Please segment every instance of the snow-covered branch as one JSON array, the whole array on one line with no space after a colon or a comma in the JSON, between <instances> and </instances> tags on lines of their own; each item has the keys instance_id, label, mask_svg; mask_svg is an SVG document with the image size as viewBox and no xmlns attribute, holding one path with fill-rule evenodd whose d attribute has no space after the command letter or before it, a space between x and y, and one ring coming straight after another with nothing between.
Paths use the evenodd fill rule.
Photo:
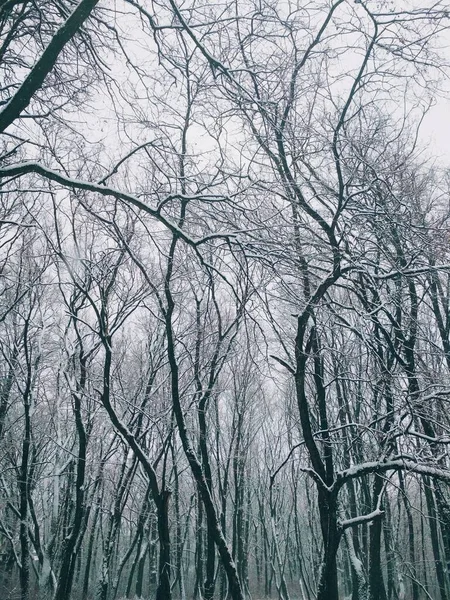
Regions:
<instances>
[{"instance_id":1,"label":"snow-covered branch","mask_svg":"<svg viewBox=\"0 0 450 600\"><path fill-rule=\"evenodd\" d=\"M373 511L365 515L361 515L344 521L340 521L339 525L341 530L343 531L351 527L357 526L364 523L369 522L383 515L384 511L380 510L378 507Z\"/></svg>"},{"instance_id":2,"label":"snow-covered branch","mask_svg":"<svg viewBox=\"0 0 450 600\"><path fill-rule=\"evenodd\" d=\"M110 187L82 180L69 177L35 162L24 162L22 163L14 164L0 169L0 177L19 177L30 173L34 173L67 187L91 192L100 194L100 195L113 197L127 204L131 205L148 214L160 222L169 230L189 245L196 246L197 242L188 235L174 223L162 215L156 210L152 208L135 196L126 192Z\"/></svg>"},{"instance_id":3,"label":"snow-covered branch","mask_svg":"<svg viewBox=\"0 0 450 600\"><path fill-rule=\"evenodd\" d=\"M450 482L450 471L445 469L439 468L434 465L415 462L409 459L392 459L394 460L368 462L355 465L336 474L336 478L333 487L338 489L344 485L348 480L358 478L368 474L376 473L378 474L390 471L407 471L436 478L445 481Z\"/></svg>"},{"instance_id":4,"label":"snow-covered branch","mask_svg":"<svg viewBox=\"0 0 450 600\"><path fill-rule=\"evenodd\" d=\"M47 76L53 68L60 54L64 47L76 34L89 16L99 0L82 0L71 14L55 34L46 48L31 70L26 78L0 113L0 132L2 132L18 118L19 118L22 112L29 104L34 95L42 86Z\"/></svg>"}]
</instances>

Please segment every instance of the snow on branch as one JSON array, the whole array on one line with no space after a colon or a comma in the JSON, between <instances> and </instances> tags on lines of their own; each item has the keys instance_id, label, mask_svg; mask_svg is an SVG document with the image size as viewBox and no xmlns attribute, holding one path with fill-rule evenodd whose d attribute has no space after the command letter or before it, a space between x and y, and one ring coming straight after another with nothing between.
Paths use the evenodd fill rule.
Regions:
<instances>
[{"instance_id":1,"label":"snow on branch","mask_svg":"<svg viewBox=\"0 0 450 600\"><path fill-rule=\"evenodd\" d=\"M332 487L338 489L344 485L348 480L358 478L364 475L374 473L384 473L388 471L407 471L426 476L430 476L450 483L450 471L446 469L436 467L435 465L419 463L409 459L391 459L393 460L368 462L359 464L337 473L335 482Z\"/></svg>"},{"instance_id":2,"label":"snow on branch","mask_svg":"<svg viewBox=\"0 0 450 600\"><path fill-rule=\"evenodd\" d=\"M24 162L0 168L0 177L18 177L31 173L35 173L50 180L70 188L88 191L100 194L104 196L110 196L133 206L152 216L165 226L175 235L181 239L186 243L194 247L203 242L203 239L199 242L193 239L188 235L174 223L146 204L137 197L133 195L114 188L78 179L71 178L35 162Z\"/></svg>"},{"instance_id":3,"label":"snow on branch","mask_svg":"<svg viewBox=\"0 0 450 600\"><path fill-rule=\"evenodd\" d=\"M373 278L377 280L384 280L395 279L400 277L409 276L414 276L422 274L428 274L433 272L446 271L450 271L450 264L442 264L440 265L428 265L421 267L409 269L391 271L387 273L379 275L372 275Z\"/></svg>"},{"instance_id":4,"label":"snow on branch","mask_svg":"<svg viewBox=\"0 0 450 600\"><path fill-rule=\"evenodd\" d=\"M343 531L351 527L357 526L364 523L371 521L377 518L382 516L385 512L378 508L373 511L365 515L361 515L344 521L340 521L339 524L340 529Z\"/></svg>"}]
</instances>

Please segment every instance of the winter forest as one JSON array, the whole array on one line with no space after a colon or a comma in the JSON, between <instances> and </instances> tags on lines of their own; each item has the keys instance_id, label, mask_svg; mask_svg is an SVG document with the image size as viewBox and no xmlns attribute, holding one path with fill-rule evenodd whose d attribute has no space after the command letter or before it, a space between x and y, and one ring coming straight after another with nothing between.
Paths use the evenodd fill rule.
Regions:
<instances>
[{"instance_id":1,"label":"winter forest","mask_svg":"<svg viewBox=\"0 0 450 600\"><path fill-rule=\"evenodd\" d=\"M9 600L450 600L450 156L439 155L425 133L429 115L447 96L450 35L450 4L437 0L0 0L0 598Z\"/></svg>"}]
</instances>

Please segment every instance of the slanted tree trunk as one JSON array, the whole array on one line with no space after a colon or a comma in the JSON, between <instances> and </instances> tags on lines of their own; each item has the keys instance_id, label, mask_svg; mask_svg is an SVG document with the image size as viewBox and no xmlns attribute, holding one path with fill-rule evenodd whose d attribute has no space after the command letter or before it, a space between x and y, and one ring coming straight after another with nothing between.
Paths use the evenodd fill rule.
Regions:
<instances>
[{"instance_id":1,"label":"slanted tree trunk","mask_svg":"<svg viewBox=\"0 0 450 600\"><path fill-rule=\"evenodd\" d=\"M112 337L106 333L107 329L106 323L101 323L102 329L102 340L105 352L103 371L104 384L101 399L114 427L126 441L141 465L148 478L152 494L157 510L158 536L160 556L159 565L159 580L156 596L157 600L171 600L170 576L171 572L170 549L170 539L168 517L168 504L170 495L167 489L160 489L154 467L135 436L121 421L111 403L110 393L112 356Z\"/></svg>"}]
</instances>

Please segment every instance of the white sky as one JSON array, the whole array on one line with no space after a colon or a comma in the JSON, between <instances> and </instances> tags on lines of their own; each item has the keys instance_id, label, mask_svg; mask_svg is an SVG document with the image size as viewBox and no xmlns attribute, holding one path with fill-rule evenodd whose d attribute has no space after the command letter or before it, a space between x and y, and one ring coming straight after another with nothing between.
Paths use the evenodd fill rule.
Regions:
<instances>
[{"instance_id":1,"label":"white sky","mask_svg":"<svg viewBox=\"0 0 450 600\"><path fill-rule=\"evenodd\" d=\"M446 97L442 97L438 99L436 104L425 118L422 128L421 136L421 140L427 147L427 154L431 154L435 155L439 163L444 166L446 164L450 167L450 88L447 92Z\"/></svg>"},{"instance_id":2,"label":"white sky","mask_svg":"<svg viewBox=\"0 0 450 600\"><path fill-rule=\"evenodd\" d=\"M447 65L446 72L442 75L441 88L442 92L436 99L436 103L424 120L420 138L427 146L427 153L435 155L440 165L450 167L450 31L447 31L440 35L440 54ZM421 0L407 0L407 4L415 5L420 4Z\"/></svg>"}]
</instances>

